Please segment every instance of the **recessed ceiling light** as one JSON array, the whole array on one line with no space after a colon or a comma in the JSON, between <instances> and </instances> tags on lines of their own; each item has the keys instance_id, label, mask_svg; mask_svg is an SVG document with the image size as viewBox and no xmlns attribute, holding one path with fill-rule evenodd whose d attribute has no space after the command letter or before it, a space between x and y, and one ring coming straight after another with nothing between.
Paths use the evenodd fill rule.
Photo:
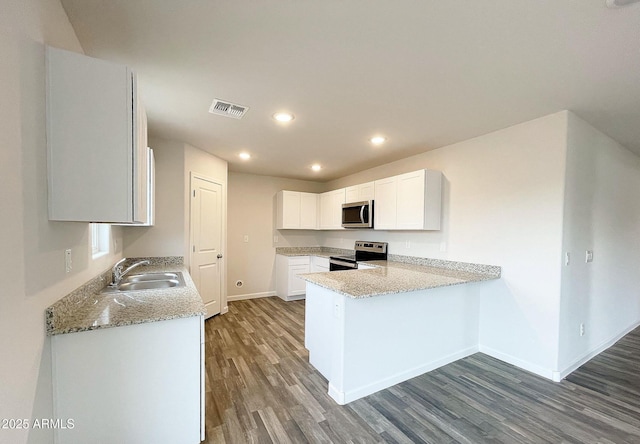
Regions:
<instances>
[{"instance_id":1,"label":"recessed ceiling light","mask_svg":"<svg viewBox=\"0 0 640 444\"><path fill-rule=\"evenodd\" d=\"M375 145L379 145L383 144L386 140L386 138L382 136L375 136L370 139L370 142Z\"/></svg>"},{"instance_id":2,"label":"recessed ceiling light","mask_svg":"<svg viewBox=\"0 0 640 444\"><path fill-rule=\"evenodd\" d=\"M280 112L273 115L273 118L279 122L289 122L293 120L294 120L294 115L290 113L282 112Z\"/></svg>"},{"instance_id":3,"label":"recessed ceiling light","mask_svg":"<svg viewBox=\"0 0 640 444\"><path fill-rule=\"evenodd\" d=\"M245 152L241 152L239 155L240 158L244 160L247 160L251 158L251 155L249 153Z\"/></svg>"},{"instance_id":4,"label":"recessed ceiling light","mask_svg":"<svg viewBox=\"0 0 640 444\"><path fill-rule=\"evenodd\" d=\"M320 171L322 168L322 166L318 164L313 164L311 167L312 170L318 172L316 171Z\"/></svg>"}]
</instances>

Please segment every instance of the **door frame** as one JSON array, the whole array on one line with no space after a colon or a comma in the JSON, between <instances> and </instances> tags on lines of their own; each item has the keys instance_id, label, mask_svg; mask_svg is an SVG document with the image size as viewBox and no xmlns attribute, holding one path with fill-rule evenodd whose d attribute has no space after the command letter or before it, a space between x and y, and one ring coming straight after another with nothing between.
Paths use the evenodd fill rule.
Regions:
<instances>
[{"instance_id":1,"label":"door frame","mask_svg":"<svg viewBox=\"0 0 640 444\"><path fill-rule=\"evenodd\" d=\"M192 211L193 213L192 197L194 190L194 179L198 179L212 183L220 186L222 191L221 230L221 252L224 258L219 262L220 272L220 287L221 309L220 314L224 314L228 312L227 292L227 269L226 265L227 227L227 191L225 182L190 170L188 194L187 195L189 201L188 208L187 228L188 236L186 236L186 244L187 253L185 256L188 260L187 268L191 273L191 267L193 251L193 228Z\"/></svg>"}]
</instances>

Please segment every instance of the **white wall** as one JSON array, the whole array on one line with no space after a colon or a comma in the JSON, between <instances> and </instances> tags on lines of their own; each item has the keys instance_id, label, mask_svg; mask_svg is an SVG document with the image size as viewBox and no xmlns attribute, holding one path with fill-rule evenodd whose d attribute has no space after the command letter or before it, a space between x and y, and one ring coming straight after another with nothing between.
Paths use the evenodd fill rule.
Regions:
<instances>
[{"instance_id":1,"label":"white wall","mask_svg":"<svg viewBox=\"0 0 640 444\"><path fill-rule=\"evenodd\" d=\"M351 248L357 238L389 241L389 253L498 265L502 267L502 280L487 284L480 311L480 345L484 352L550 378L557 365L563 201L567 112L560 112L460 143L448 146L355 174L326 184L327 189L334 189L424 168L440 170L444 173L442 230L433 232L347 231L323 232L323 246ZM405 248L408 240L411 248Z\"/></svg>"},{"instance_id":2,"label":"white wall","mask_svg":"<svg viewBox=\"0 0 640 444\"><path fill-rule=\"evenodd\" d=\"M151 227L126 227L124 232L125 256L130 257L163 256L186 256L184 243L185 233L185 226L183 209L185 205L184 178L185 172L184 143L159 139L150 139L149 146L154 149L156 182L155 203L155 225Z\"/></svg>"},{"instance_id":3,"label":"white wall","mask_svg":"<svg viewBox=\"0 0 640 444\"><path fill-rule=\"evenodd\" d=\"M640 323L640 158L571 113L568 122L568 143L564 222L563 251L569 252L572 259L569 266L562 267L562 286L560 328L559 368L565 374ZM594 261L588 264L584 261L586 249L594 251ZM580 323L585 325L585 336L580 336Z\"/></svg>"},{"instance_id":4,"label":"white wall","mask_svg":"<svg viewBox=\"0 0 640 444\"><path fill-rule=\"evenodd\" d=\"M111 253L96 261L91 260L88 223L48 222L47 209L45 108L45 68L44 43L82 53L80 45L58 0L2 0L0 10L0 165L3 191L0 195L1 220L0 233L0 267L4 277L0 299L0 418L24 418L29 419L50 418L52 414L50 340L45 336L44 311L50 305L107 268L121 257L121 252ZM52 441L50 430L0 430L0 443L48 443ZM64 250L68 248L72 249L73 271L65 275ZM122 246L122 231L115 227L112 248L115 242Z\"/></svg>"},{"instance_id":5,"label":"white wall","mask_svg":"<svg viewBox=\"0 0 640 444\"><path fill-rule=\"evenodd\" d=\"M229 196L228 217L229 223L227 261L229 267L227 288L230 297L271 294L275 291L275 248L290 246L318 246L321 242L317 231L283 230L275 230L276 192L285 189L313 192L320 192L324 184L314 182L238 173L231 172L229 176ZM234 285L238 279L244 282L243 288L238 288ZM244 242L244 235L249 236L249 242ZM278 236L278 242L274 243L274 236Z\"/></svg>"}]
</instances>

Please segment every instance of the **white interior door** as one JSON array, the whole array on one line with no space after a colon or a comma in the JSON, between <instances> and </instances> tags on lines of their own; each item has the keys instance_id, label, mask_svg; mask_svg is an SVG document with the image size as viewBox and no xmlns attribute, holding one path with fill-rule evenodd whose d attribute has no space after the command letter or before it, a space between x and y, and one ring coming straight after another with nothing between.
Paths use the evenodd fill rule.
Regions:
<instances>
[{"instance_id":1,"label":"white interior door","mask_svg":"<svg viewBox=\"0 0 640 444\"><path fill-rule=\"evenodd\" d=\"M222 216L222 188L220 184L192 176L191 181L191 250L190 273L207 309L207 318L220 313L221 307Z\"/></svg>"}]
</instances>

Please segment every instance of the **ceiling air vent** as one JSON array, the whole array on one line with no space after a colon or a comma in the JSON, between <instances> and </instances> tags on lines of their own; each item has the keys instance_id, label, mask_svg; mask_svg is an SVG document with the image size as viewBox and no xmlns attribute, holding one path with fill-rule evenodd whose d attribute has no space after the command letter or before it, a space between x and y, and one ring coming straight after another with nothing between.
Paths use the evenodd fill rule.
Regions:
<instances>
[{"instance_id":1,"label":"ceiling air vent","mask_svg":"<svg viewBox=\"0 0 640 444\"><path fill-rule=\"evenodd\" d=\"M209 110L210 113L220 115L237 119L241 119L247 111L248 111L249 107L231 103L227 101L223 101L219 99L214 99L212 104Z\"/></svg>"}]
</instances>

